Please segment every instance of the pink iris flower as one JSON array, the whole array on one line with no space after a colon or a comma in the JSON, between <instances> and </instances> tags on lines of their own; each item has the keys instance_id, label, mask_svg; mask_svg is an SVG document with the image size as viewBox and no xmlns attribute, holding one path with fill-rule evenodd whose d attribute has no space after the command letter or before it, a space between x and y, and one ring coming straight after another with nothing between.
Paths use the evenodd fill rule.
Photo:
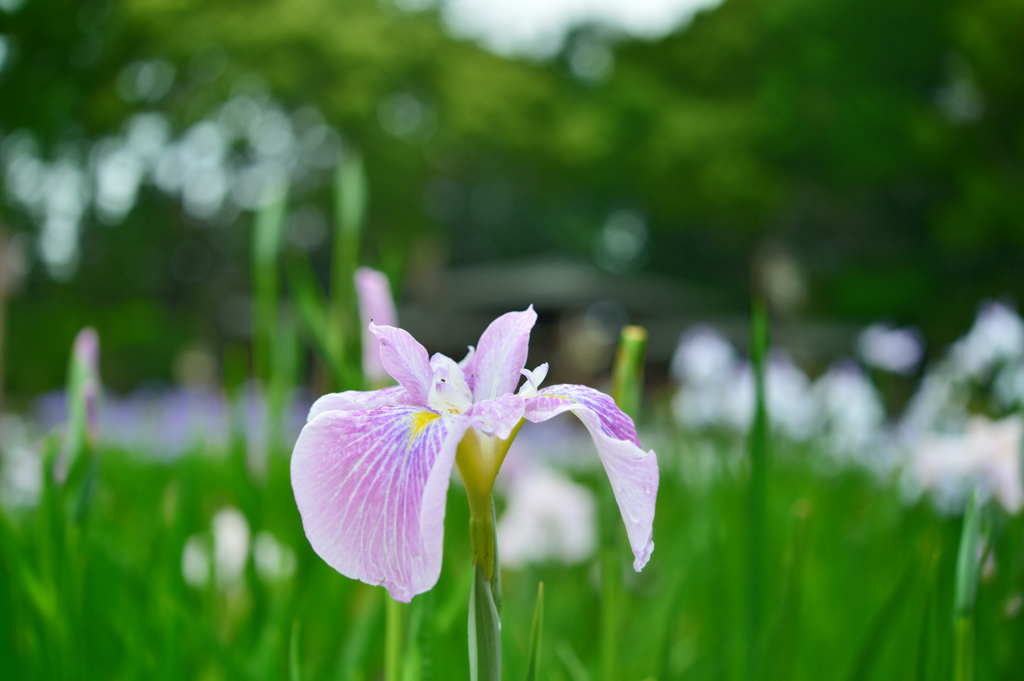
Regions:
<instances>
[{"instance_id":1,"label":"pink iris flower","mask_svg":"<svg viewBox=\"0 0 1024 681\"><path fill-rule=\"evenodd\" d=\"M375 338L369 330L370 321L380 325L397 326L397 313L388 278L384 273L368 267L361 267L355 271L355 284L359 311L363 329L362 336L362 361L363 373L368 385L373 386L390 383L390 378L382 362Z\"/></svg>"},{"instance_id":2,"label":"pink iris flower","mask_svg":"<svg viewBox=\"0 0 1024 681\"><path fill-rule=\"evenodd\" d=\"M77 371L81 384L80 388L84 397L85 413L85 424L90 437L95 439L98 429L98 408L99 394L101 390L99 368L99 335L93 327L86 327L79 332L74 340L72 353L74 362L78 365Z\"/></svg>"},{"instance_id":3,"label":"pink iris flower","mask_svg":"<svg viewBox=\"0 0 1024 681\"><path fill-rule=\"evenodd\" d=\"M486 500L488 515L494 477L514 436L525 421L542 422L568 411L577 415L592 436L624 520L637 572L645 566L653 550L652 529L659 478L655 452L641 450L634 424L607 395L583 385L562 385L540 388L549 368L544 364L532 371L525 370L530 332L537 318L532 306L525 311L508 313L494 320L460 363L438 353L430 357L424 347L403 329L368 324L378 342L382 365L400 385L373 391L351 391L325 395L315 402L296 444L291 462L292 485L307 537L318 556L343 575L386 588L395 600L406 602L433 587L441 570L446 499L452 468L456 462L474 509L474 498ZM516 390L523 375L527 380Z\"/></svg>"}]
</instances>

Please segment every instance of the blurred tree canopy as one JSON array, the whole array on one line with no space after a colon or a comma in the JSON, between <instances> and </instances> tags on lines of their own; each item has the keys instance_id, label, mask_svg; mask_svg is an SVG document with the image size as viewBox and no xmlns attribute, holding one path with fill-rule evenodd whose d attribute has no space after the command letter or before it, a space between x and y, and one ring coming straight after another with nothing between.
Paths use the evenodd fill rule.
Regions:
<instances>
[{"instance_id":1,"label":"blurred tree canopy","mask_svg":"<svg viewBox=\"0 0 1024 681\"><path fill-rule=\"evenodd\" d=\"M0 17L6 56L0 75L0 131L30 130L48 155L118 132L132 113L157 110L167 114L179 135L247 86L263 88L290 111L313 104L366 157L372 193L364 259L397 273L428 251L451 265L558 252L588 258L607 215L623 207L643 214L651 232L647 269L718 287L742 307L751 286L751 264L767 247L788 253L806 273L810 297L801 314L861 321L881 316L919 325L939 340L964 327L980 297L1024 293L1018 266L1024 256L1024 41L1024 6L1017 0L905 0L727 0L663 40L623 41L600 26L581 26L569 35L559 56L549 61L507 60L447 34L436 10L407 12L384 0L88 0L30 1ZM9 387L26 394L60 384L65 350L78 325L97 322L107 347L133 359L109 377L117 387L169 376L172 356L192 338L215 341L225 299L248 291L248 213L213 227L184 213L177 201L147 186L121 224L106 225L87 215L81 237L82 260L70 281L56 281L37 265L10 306ZM132 65L157 58L173 66L172 83L160 96L130 100L118 91ZM184 241L202 250L209 274L175 279L172 260ZM9 202L2 215L9 229L35 233L29 213ZM329 206L327 187L300 189L294 199Z\"/></svg>"}]
</instances>

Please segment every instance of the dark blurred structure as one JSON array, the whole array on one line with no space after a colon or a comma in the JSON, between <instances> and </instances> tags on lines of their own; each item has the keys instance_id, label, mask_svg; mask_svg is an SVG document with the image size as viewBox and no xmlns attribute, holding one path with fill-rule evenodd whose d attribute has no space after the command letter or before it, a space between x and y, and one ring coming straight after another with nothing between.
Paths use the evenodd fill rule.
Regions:
<instances>
[{"instance_id":1,"label":"dark blurred structure","mask_svg":"<svg viewBox=\"0 0 1024 681\"><path fill-rule=\"evenodd\" d=\"M939 344L967 325L980 298L1024 293L1018 267L1024 252L1024 83L1018 73L1024 58L1024 7L1017 0L880 2L727 0L664 40L613 42L597 27L579 27L555 59L540 63L504 59L447 35L435 10L405 11L387 0L222 2L9 0L0 9L0 84L4 218L10 230L31 240L31 268L7 315L8 390L20 399L61 384L66 350L77 328L94 323L104 339L104 375L119 390L171 378L175 356L197 340L213 348L248 334L250 208L273 171L292 184L289 248L309 251L324 266L329 254L330 164L347 147L362 149L370 174L371 202L363 259L404 283L405 319L427 343L444 350L474 335L494 313L532 300L548 321L546 334L582 333L595 318L610 324L623 317L652 326L652 354L662 358L688 320L712 317L742 320L753 286L796 328L838 328L807 342L843 343L845 326L882 318L919 326ZM609 49L598 79L574 58L580 45Z\"/></svg>"}]
</instances>

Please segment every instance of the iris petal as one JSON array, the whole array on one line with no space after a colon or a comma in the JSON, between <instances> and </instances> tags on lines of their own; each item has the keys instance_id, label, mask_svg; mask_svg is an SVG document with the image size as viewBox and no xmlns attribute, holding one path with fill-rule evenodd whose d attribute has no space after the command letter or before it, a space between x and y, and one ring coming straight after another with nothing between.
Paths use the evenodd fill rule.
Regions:
<instances>
[{"instance_id":1,"label":"iris petal","mask_svg":"<svg viewBox=\"0 0 1024 681\"><path fill-rule=\"evenodd\" d=\"M375 409L391 406L411 405L415 404L408 392L401 386L391 386L380 390L368 391L348 391L326 394L317 399L313 404L306 420L311 421L317 416L327 411L347 411Z\"/></svg>"},{"instance_id":2,"label":"iris petal","mask_svg":"<svg viewBox=\"0 0 1024 681\"><path fill-rule=\"evenodd\" d=\"M526 311L507 313L494 320L482 334L472 360L471 383L473 387L474 402L481 402L514 392L521 378L521 372L526 363L530 333L538 317L531 305Z\"/></svg>"},{"instance_id":3,"label":"iris petal","mask_svg":"<svg viewBox=\"0 0 1024 681\"><path fill-rule=\"evenodd\" d=\"M376 336L380 346L380 358L386 370L409 394L418 405L426 405L432 377L427 350L407 332L399 328L383 325L379 326L371 322L369 326L370 331Z\"/></svg>"},{"instance_id":4,"label":"iris petal","mask_svg":"<svg viewBox=\"0 0 1024 681\"><path fill-rule=\"evenodd\" d=\"M640 448L635 427L631 419L617 407L611 397L585 386L573 385L556 385L543 390L538 396L526 400L524 417L533 422L545 421L567 411L573 412L584 424L592 436L600 458L607 474L627 530L630 545L635 557L634 569L639 571L647 564L654 547L652 530L659 479L657 459L653 450L645 452Z\"/></svg>"},{"instance_id":5,"label":"iris petal","mask_svg":"<svg viewBox=\"0 0 1024 681\"><path fill-rule=\"evenodd\" d=\"M513 394L508 394L493 400L488 400L474 404L468 412L472 425L486 435L497 437L504 440L509 438L514 428L523 417L525 404L523 397Z\"/></svg>"},{"instance_id":6,"label":"iris petal","mask_svg":"<svg viewBox=\"0 0 1024 681\"><path fill-rule=\"evenodd\" d=\"M436 583L441 569L446 496L457 445L468 427L468 419L460 416L442 416L416 407L402 406L364 411L327 411L307 423L298 439L291 462L292 485L306 535L317 554L339 573L367 583L383 585L397 601L408 602L414 595L428 590Z\"/></svg>"}]
</instances>

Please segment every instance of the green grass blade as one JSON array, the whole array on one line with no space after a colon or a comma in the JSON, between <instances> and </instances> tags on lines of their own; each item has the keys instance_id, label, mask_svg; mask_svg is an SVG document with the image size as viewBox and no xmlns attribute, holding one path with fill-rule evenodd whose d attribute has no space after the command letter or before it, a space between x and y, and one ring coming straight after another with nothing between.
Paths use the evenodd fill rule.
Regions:
<instances>
[{"instance_id":1,"label":"green grass blade","mask_svg":"<svg viewBox=\"0 0 1024 681\"><path fill-rule=\"evenodd\" d=\"M925 606L922 617L919 635L915 677L915 681L925 681L933 676L929 674L929 662L933 641L932 630L933 619L938 606L938 583L937 576L939 555L937 551L931 560L928 570L928 577L926 583Z\"/></svg>"},{"instance_id":2,"label":"green grass blade","mask_svg":"<svg viewBox=\"0 0 1024 681\"><path fill-rule=\"evenodd\" d=\"M331 267L330 325L328 334L332 344L347 358L354 358L358 350L359 341L354 284L354 274L359 262L360 239L367 205L368 191L364 165L359 152L351 151L345 154L338 166L335 177L335 226Z\"/></svg>"},{"instance_id":3,"label":"green grass blade","mask_svg":"<svg viewBox=\"0 0 1024 681\"><path fill-rule=\"evenodd\" d=\"M294 619L291 632L289 648L289 669L290 681L301 681L300 648L300 622Z\"/></svg>"},{"instance_id":4,"label":"green grass blade","mask_svg":"<svg viewBox=\"0 0 1024 681\"><path fill-rule=\"evenodd\" d=\"M322 359L337 386L342 387L363 387L353 385L352 378L346 373L339 347L333 344L330 339L327 303L308 258L289 258L286 267L290 294L295 307L300 325L317 355Z\"/></svg>"},{"instance_id":5,"label":"green grass blade","mask_svg":"<svg viewBox=\"0 0 1024 681\"><path fill-rule=\"evenodd\" d=\"M755 300L752 308L750 353L755 379L755 413L749 437L750 476L748 505L749 519L749 582L748 605L749 664L752 671L757 665L757 654L762 633L762 589L767 499L768 435L768 418L765 393L764 365L769 339L769 326L767 306L762 300Z\"/></svg>"},{"instance_id":6,"label":"green grass blade","mask_svg":"<svg viewBox=\"0 0 1024 681\"><path fill-rule=\"evenodd\" d=\"M527 664L527 670L526 681L535 681L539 679L540 671L540 661L544 605L544 585L541 581L538 586L538 590L531 631Z\"/></svg>"},{"instance_id":7,"label":"green grass blade","mask_svg":"<svg viewBox=\"0 0 1024 681\"><path fill-rule=\"evenodd\" d=\"M275 339L279 298L279 286L278 263L283 235L288 198L286 188L281 188L273 191L258 212L255 219L252 250L253 260L254 325L253 332L254 354L253 368L256 376L265 381L269 380L275 351Z\"/></svg>"},{"instance_id":8,"label":"green grass blade","mask_svg":"<svg viewBox=\"0 0 1024 681\"><path fill-rule=\"evenodd\" d=\"M572 681L590 681L590 675L568 641L564 640L560 640L555 646L555 651L569 675Z\"/></svg>"},{"instance_id":9,"label":"green grass blade","mask_svg":"<svg viewBox=\"0 0 1024 681\"><path fill-rule=\"evenodd\" d=\"M981 544L981 509L978 504L977 490L973 490L964 513L962 530L957 560L954 607L955 618L954 629L954 650L953 677L954 681L973 681L975 674L974 610L979 574L979 548Z\"/></svg>"},{"instance_id":10,"label":"green grass blade","mask_svg":"<svg viewBox=\"0 0 1024 681\"><path fill-rule=\"evenodd\" d=\"M981 534L981 515L977 500L977 492L973 491L970 497L964 514L962 531L957 560L954 609L959 616L973 612L977 589L979 564L978 557Z\"/></svg>"},{"instance_id":11,"label":"green grass blade","mask_svg":"<svg viewBox=\"0 0 1024 681\"><path fill-rule=\"evenodd\" d=\"M362 668L373 637L379 635L379 619L382 599L388 597L384 589L372 588L366 588L366 597L361 603L340 655L338 665L338 677L343 681L354 681L365 677Z\"/></svg>"},{"instance_id":12,"label":"green grass blade","mask_svg":"<svg viewBox=\"0 0 1024 681\"><path fill-rule=\"evenodd\" d=\"M872 620L865 639L861 646L848 679L852 681L861 681L869 678L870 670L882 647L889 637L889 633L893 627L899 610L908 597L911 587L918 572L916 560L909 565Z\"/></svg>"}]
</instances>

